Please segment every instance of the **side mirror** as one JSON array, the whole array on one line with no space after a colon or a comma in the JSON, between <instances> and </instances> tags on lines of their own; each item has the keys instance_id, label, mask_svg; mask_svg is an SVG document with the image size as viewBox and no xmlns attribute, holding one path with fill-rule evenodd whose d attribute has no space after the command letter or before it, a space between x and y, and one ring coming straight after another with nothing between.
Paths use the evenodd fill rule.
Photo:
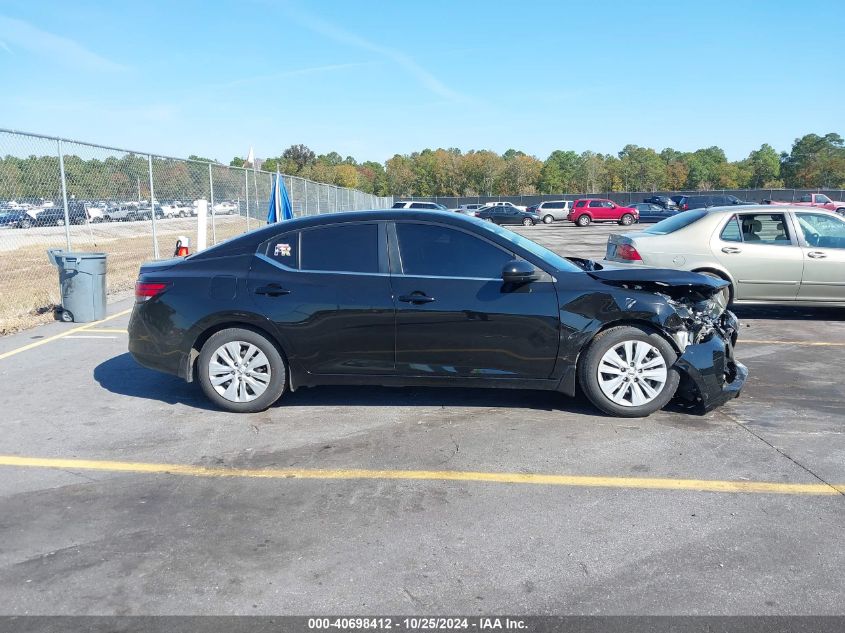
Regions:
<instances>
[{"instance_id":1,"label":"side mirror","mask_svg":"<svg viewBox=\"0 0 845 633\"><path fill-rule=\"evenodd\" d=\"M514 260L507 263L504 267L502 273L502 280L507 283L520 284L528 283L537 280L539 276L533 265L526 261L522 260Z\"/></svg>"}]
</instances>

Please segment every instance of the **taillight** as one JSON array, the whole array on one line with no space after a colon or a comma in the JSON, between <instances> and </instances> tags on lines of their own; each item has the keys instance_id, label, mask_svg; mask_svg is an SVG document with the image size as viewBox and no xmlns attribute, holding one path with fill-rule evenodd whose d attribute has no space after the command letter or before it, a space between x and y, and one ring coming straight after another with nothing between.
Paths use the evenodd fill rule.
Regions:
<instances>
[{"instance_id":1,"label":"taillight","mask_svg":"<svg viewBox=\"0 0 845 633\"><path fill-rule=\"evenodd\" d=\"M620 259L631 261L643 261L637 250L631 244L618 244L616 251L616 256Z\"/></svg>"},{"instance_id":2,"label":"taillight","mask_svg":"<svg viewBox=\"0 0 845 633\"><path fill-rule=\"evenodd\" d=\"M689 208L687 203L684 203L682 206L682 210L688 210Z\"/></svg>"},{"instance_id":3,"label":"taillight","mask_svg":"<svg viewBox=\"0 0 845 633\"><path fill-rule=\"evenodd\" d=\"M143 302L161 293L168 287L169 283L157 282L145 282L137 281L135 285L135 294L136 302Z\"/></svg>"}]
</instances>

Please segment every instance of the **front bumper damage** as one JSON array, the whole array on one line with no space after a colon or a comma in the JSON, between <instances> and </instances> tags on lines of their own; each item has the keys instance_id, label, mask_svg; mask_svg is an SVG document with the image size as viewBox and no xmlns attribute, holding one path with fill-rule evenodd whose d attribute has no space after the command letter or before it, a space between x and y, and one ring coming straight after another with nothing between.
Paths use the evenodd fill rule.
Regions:
<instances>
[{"instance_id":1,"label":"front bumper damage","mask_svg":"<svg viewBox=\"0 0 845 633\"><path fill-rule=\"evenodd\" d=\"M739 396L748 377L748 369L734 358L734 346L737 336L738 322L733 314L726 311L720 320L720 327L715 328L701 341L688 345L675 363L675 367L681 372L682 380L676 395L691 405L708 412Z\"/></svg>"}]
</instances>

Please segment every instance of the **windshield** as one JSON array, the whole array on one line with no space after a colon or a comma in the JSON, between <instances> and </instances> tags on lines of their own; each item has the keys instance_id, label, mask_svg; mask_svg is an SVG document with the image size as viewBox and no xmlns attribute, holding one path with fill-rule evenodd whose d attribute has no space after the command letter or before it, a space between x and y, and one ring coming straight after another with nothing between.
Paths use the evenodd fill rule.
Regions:
<instances>
[{"instance_id":1,"label":"windshield","mask_svg":"<svg viewBox=\"0 0 845 633\"><path fill-rule=\"evenodd\" d=\"M556 253L543 246L516 233L485 221L468 216L467 220L477 223L477 225L507 240L521 248L529 252L548 263L556 269L563 272L581 272L584 270Z\"/></svg>"},{"instance_id":2,"label":"windshield","mask_svg":"<svg viewBox=\"0 0 845 633\"><path fill-rule=\"evenodd\" d=\"M672 233L692 224L708 214L705 209L683 212L663 220L642 231L645 233L657 235L664 235Z\"/></svg>"}]
</instances>

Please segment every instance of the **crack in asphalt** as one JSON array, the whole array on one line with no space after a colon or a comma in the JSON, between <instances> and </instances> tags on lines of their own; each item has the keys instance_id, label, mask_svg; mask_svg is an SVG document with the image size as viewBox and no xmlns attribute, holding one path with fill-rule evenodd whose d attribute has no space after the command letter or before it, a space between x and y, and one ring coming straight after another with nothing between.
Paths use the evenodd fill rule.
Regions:
<instances>
[{"instance_id":1,"label":"crack in asphalt","mask_svg":"<svg viewBox=\"0 0 845 633\"><path fill-rule=\"evenodd\" d=\"M765 444L803 470L811 476L823 484L829 487L841 496L845 497L845 491L825 479L819 475L810 468L802 463L755 432L735 416L725 410L719 412L727 418L737 426L741 428Z\"/></svg>"}]
</instances>

